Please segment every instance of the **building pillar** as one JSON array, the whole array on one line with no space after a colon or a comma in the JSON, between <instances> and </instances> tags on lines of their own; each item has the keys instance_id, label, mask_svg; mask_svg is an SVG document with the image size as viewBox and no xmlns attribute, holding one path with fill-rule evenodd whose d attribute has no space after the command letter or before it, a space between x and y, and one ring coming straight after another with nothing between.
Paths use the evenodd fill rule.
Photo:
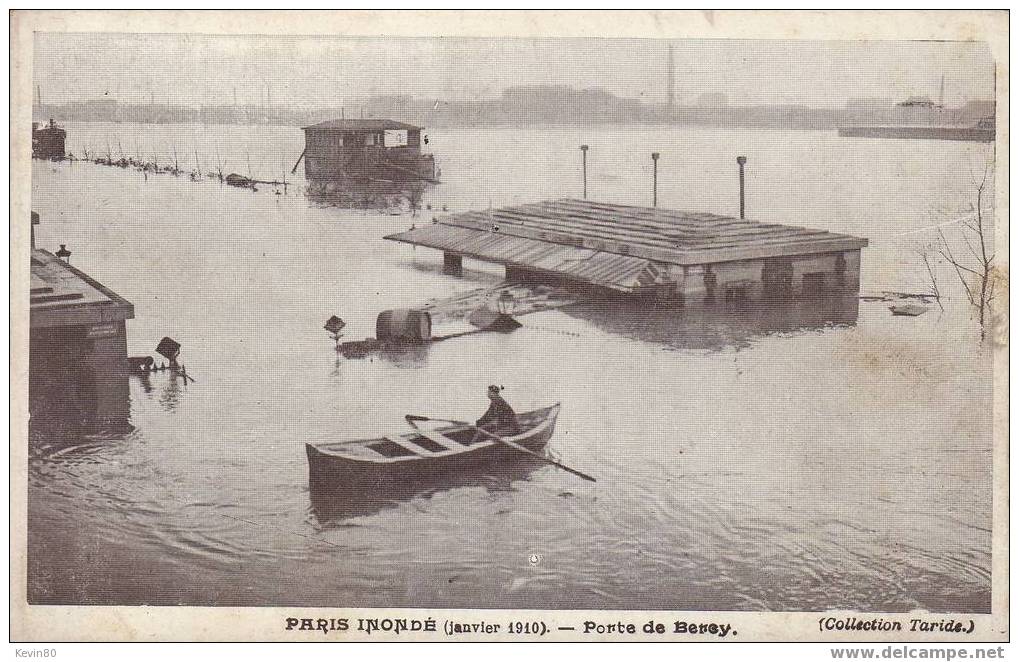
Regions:
<instances>
[{"instance_id":1,"label":"building pillar","mask_svg":"<svg viewBox=\"0 0 1019 662\"><path fill-rule=\"evenodd\" d=\"M458 254L448 252L444 252L443 273L448 275L452 275L458 277L462 277L463 273L462 260L462 256Z\"/></svg>"}]
</instances>

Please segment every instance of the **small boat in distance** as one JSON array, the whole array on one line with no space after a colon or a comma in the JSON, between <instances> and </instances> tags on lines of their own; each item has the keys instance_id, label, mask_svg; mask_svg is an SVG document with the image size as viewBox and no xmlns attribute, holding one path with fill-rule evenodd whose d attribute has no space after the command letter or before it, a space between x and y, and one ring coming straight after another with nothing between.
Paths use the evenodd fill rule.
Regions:
<instances>
[{"instance_id":1,"label":"small boat in distance","mask_svg":"<svg viewBox=\"0 0 1019 662\"><path fill-rule=\"evenodd\" d=\"M252 179L236 173L229 173L224 179L227 185L228 185L240 188L255 188L256 181Z\"/></svg>"},{"instance_id":2,"label":"small boat in distance","mask_svg":"<svg viewBox=\"0 0 1019 662\"><path fill-rule=\"evenodd\" d=\"M340 486L353 497L363 497L366 493L403 487L410 482L439 481L444 476L461 474L465 468L477 467L485 464L514 462L527 456L509 446L477 434L474 426L451 425L370 439L305 444L309 465L309 482L312 489ZM506 441L515 443L531 451L540 451L553 434L560 407L558 403L552 406L519 414L520 434L503 437Z\"/></svg>"},{"instance_id":3,"label":"small boat in distance","mask_svg":"<svg viewBox=\"0 0 1019 662\"><path fill-rule=\"evenodd\" d=\"M894 315L901 316L918 316L928 311L927 306L913 303L890 305L889 309Z\"/></svg>"}]
</instances>

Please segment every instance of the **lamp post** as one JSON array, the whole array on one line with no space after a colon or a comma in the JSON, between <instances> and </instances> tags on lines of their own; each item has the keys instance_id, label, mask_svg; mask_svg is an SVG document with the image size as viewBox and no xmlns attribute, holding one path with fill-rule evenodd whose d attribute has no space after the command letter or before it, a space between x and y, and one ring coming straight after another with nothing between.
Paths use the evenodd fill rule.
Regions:
<instances>
[{"instance_id":1,"label":"lamp post","mask_svg":"<svg viewBox=\"0 0 1019 662\"><path fill-rule=\"evenodd\" d=\"M740 218L741 220L745 219L745 176L744 169L747 159L745 156L737 156L737 161L739 168L739 189L740 211Z\"/></svg>"},{"instance_id":2,"label":"lamp post","mask_svg":"<svg viewBox=\"0 0 1019 662\"><path fill-rule=\"evenodd\" d=\"M657 207L657 163L660 156L659 152L652 152L651 156L653 163L653 207Z\"/></svg>"},{"instance_id":3,"label":"lamp post","mask_svg":"<svg viewBox=\"0 0 1019 662\"><path fill-rule=\"evenodd\" d=\"M589 147L586 143L579 146L582 153L582 168L583 190L583 198L587 200L587 168L586 164L587 160L587 152Z\"/></svg>"}]
</instances>

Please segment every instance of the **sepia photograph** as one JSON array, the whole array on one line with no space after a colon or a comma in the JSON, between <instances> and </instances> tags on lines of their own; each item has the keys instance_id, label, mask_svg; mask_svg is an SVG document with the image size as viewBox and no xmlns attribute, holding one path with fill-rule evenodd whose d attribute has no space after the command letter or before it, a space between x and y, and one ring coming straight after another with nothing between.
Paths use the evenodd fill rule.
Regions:
<instances>
[{"instance_id":1,"label":"sepia photograph","mask_svg":"<svg viewBox=\"0 0 1019 662\"><path fill-rule=\"evenodd\" d=\"M986 38L832 38L805 30L783 38L711 37L708 24L754 21L754 12L697 15L706 33L475 36L437 29L429 36L376 29L303 32L312 16L278 31L264 14L234 13L243 29L156 28L161 12L140 12L139 23L93 11L56 17L12 13L24 47L12 74L11 143L24 145L23 175L12 175L12 325L23 324L24 346L12 345L12 393L24 395L24 419L12 422L12 481L22 486L24 531L11 539L24 610L20 637L42 640L32 610L96 608L272 608L267 639L402 640L414 635L481 640L621 640L656 633L627 612L663 612L659 640L1007 640L1007 522L1007 411L1008 278L1007 215L1007 63ZM1007 35L1008 12L954 12L943 20L996 26ZM177 629L173 638L230 640L248 635ZM800 616L796 625L750 626L756 614ZM106 640L168 638L156 629L96 637Z\"/></svg>"}]
</instances>

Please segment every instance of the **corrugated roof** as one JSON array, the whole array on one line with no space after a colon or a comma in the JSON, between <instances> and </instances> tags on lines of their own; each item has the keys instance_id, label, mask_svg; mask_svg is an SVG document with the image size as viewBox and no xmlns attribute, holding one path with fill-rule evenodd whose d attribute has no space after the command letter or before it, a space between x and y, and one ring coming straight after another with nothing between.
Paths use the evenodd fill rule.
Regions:
<instances>
[{"instance_id":1,"label":"corrugated roof","mask_svg":"<svg viewBox=\"0 0 1019 662\"><path fill-rule=\"evenodd\" d=\"M690 265L860 249L869 243L863 238L794 226L764 223L711 214L591 202L586 200L563 199L476 212L470 212L439 218L438 223L447 227L533 239L537 241L647 258L660 262Z\"/></svg>"},{"instance_id":2,"label":"corrugated roof","mask_svg":"<svg viewBox=\"0 0 1019 662\"><path fill-rule=\"evenodd\" d=\"M661 270L649 259L599 251L492 232L456 227L440 224L434 224L385 237L388 239L447 251L483 260L547 271L610 288L625 291L661 282Z\"/></svg>"},{"instance_id":3,"label":"corrugated roof","mask_svg":"<svg viewBox=\"0 0 1019 662\"><path fill-rule=\"evenodd\" d=\"M363 131L402 130L419 130L424 128L389 119L333 119L302 128L305 130L330 130Z\"/></svg>"}]
</instances>

